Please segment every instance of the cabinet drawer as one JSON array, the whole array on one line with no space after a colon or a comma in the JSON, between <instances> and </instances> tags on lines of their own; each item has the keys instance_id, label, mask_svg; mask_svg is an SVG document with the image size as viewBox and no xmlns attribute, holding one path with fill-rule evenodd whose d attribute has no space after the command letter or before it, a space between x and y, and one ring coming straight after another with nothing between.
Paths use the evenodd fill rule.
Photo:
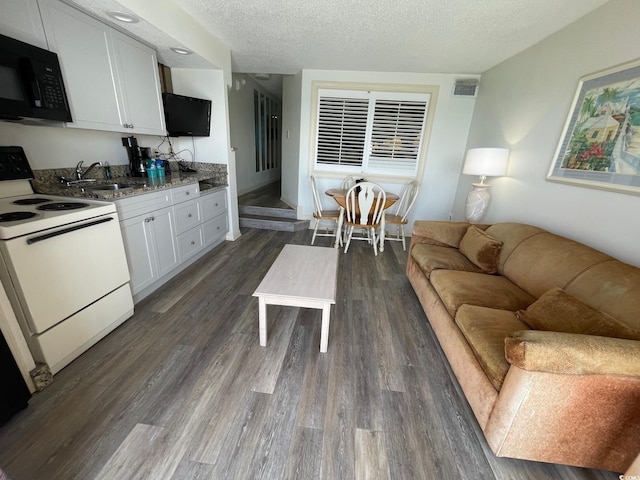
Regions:
<instances>
[{"instance_id":1,"label":"cabinet drawer","mask_svg":"<svg viewBox=\"0 0 640 480\"><path fill-rule=\"evenodd\" d=\"M175 220L176 222L176 230L178 235L183 233L201 223L202 219L199 200L195 199L190 201L184 202L173 206Z\"/></svg>"},{"instance_id":2,"label":"cabinet drawer","mask_svg":"<svg viewBox=\"0 0 640 480\"><path fill-rule=\"evenodd\" d=\"M120 220L124 220L130 218L140 215L147 214L152 211L171 206L171 201L170 190L163 190L154 192L122 198L114 201L118 214Z\"/></svg>"},{"instance_id":3,"label":"cabinet drawer","mask_svg":"<svg viewBox=\"0 0 640 480\"><path fill-rule=\"evenodd\" d=\"M210 220L227 211L227 200L226 189L201 196L200 199L202 210L202 216L204 221Z\"/></svg>"},{"instance_id":4,"label":"cabinet drawer","mask_svg":"<svg viewBox=\"0 0 640 480\"><path fill-rule=\"evenodd\" d=\"M198 252L198 251L204 247L203 238L202 226L198 226L178 236L177 238L179 257L181 262Z\"/></svg>"},{"instance_id":5,"label":"cabinet drawer","mask_svg":"<svg viewBox=\"0 0 640 480\"><path fill-rule=\"evenodd\" d=\"M198 198L199 194L199 186L197 182L193 184L186 185L179 187L173 188L170 190L172 203L175 205L186 201Z\"/></svg>"},{"instance_id":6,"label":"cabinet drawer","mask_svg":"<svg viewBox=\"0 0 640 480\"><path fill-rule=\"evenodd\" d=\"M211 220L204 222L202 226L203 230L204 238L204 244L209 245L222 237L226 236L228 229L228 218L226 214L223 214Z\"/></svg>"}]
</instances>

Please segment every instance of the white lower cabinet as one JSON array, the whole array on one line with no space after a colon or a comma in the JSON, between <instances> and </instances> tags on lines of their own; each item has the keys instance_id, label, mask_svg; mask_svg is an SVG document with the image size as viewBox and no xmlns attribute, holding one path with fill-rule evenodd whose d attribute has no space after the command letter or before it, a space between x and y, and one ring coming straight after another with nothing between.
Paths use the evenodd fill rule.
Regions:
<instances>
[{"instance_id":1,"label":"white lower cabinet","mask_svg":"<svg viewBox=\"0 0 640 480\"><path fill-rule=\"evenodd\" d=\"M171 208L167 207L150 213L120 221L130 272L132 293L135 295L152 284L177 266L179 262L177 247L175 241L175 225Z\"/></svg>"},{"instance_id":2,"label":"white lower cabinet","mask_svg":"<svg viewBox=\"0 0 640 480\"><path fill-rule=\"evenodd\" d=\"M201 207L203 222L202 227L205 247L217 241L226 236L228 230L227 201L226 190L222 190L213 193L202 195L199 200Z\"/></svg>"},{"instance_id":3,"label":"white lower cabinet","mask_svg":"<svg viewBox=\"0 0 640 480\"><path fill-rule=\"evenodd\" d=\"M207 247L212 247L224 240L228 230L226 189L206 194L200 195L198 184L190 184L169 189L123 198L115 201L118 212L128 260L131 279L131 286L135 301L139 301L205 252Z\"/></svg>"}]
</instances>

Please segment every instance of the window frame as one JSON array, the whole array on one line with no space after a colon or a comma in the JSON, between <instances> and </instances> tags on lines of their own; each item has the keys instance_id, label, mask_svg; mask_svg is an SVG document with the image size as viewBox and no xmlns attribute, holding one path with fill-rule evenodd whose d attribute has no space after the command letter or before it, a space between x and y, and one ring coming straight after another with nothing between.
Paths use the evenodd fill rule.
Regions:
<instances>
[{"instance_id":1,"label":"window frame","mask_svg":"<svg viewBox=\"0 0 640 480\"><path fill-rule=\"evenodd\" d=\"M339 178L349 175L362 175L369 179L394 183L395 182L402 183L408 180L422 180L427 156L439 89L437 85L388 84L312 81L311 92L311 113L309 147L309 173L327 178ZM366 93L367 97L385 98L385 95L394 100L402 99L404 96L408 100L415 94L429 95L426 110L426 116L422 132L415 174L395 174L391 172L367 172L364 158L362 165L354 166L323 165L316 163L316 143L318 138L319 104L321 93L325 96L331 96L327 92L335 90L338 96L347 94L352 91L355 99ZM371 133L369 124L365 142L367 142ZM365 148L369 145L365 143Z\"/></svg>"}]
</instances>

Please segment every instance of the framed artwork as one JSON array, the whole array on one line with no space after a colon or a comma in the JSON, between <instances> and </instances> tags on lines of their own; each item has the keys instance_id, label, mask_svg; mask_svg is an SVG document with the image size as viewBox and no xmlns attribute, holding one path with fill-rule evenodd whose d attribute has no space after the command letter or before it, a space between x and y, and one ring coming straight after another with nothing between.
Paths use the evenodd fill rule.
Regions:
<instances>
[{"instance_id":1,"label":"framed artwork","mask_svg":"<svg viewBox=\"0 0 640 480\"><path fill-rule=\"evenodd\" d=\"M546 180L640 195L640 60L581 78L558 146Z\"/></svg>"}]
</instances>

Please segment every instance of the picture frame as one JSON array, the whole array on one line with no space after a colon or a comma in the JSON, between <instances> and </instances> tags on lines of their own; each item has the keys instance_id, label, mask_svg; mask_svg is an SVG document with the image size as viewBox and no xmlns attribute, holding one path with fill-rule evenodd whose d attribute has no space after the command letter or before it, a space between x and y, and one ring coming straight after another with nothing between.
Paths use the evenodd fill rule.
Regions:
<instances>
[{"instance_id":1,"label":"picture frame","mask_svg":"<svg viewBox=\"0 0 640 480\"><path fill-rule=\"evenodd\" d=\"M581 78L546 179L550 181L633 194L640 195L640 59L586 76Z\"/></svg>"}]
</instances>

